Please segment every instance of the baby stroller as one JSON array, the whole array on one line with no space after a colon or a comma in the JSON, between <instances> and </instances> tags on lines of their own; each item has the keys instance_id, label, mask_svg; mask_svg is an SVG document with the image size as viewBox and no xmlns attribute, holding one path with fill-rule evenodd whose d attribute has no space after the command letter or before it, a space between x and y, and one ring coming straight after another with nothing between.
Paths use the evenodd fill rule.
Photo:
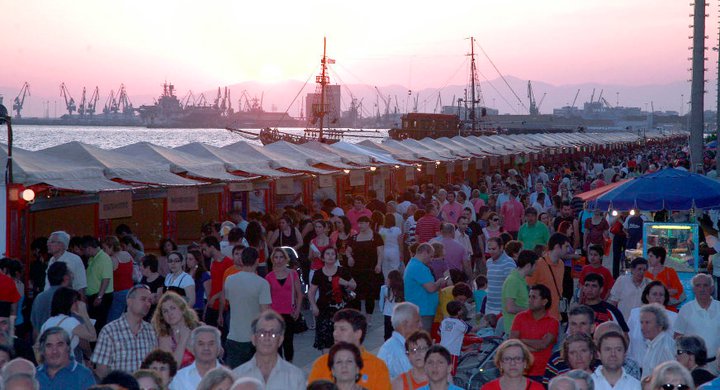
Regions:
<instances>
[{"instance_id":1,"label":"baby stroller","mask_svg":"<svg viewBox=\"0 0 720 390\"><path fill-rule=\"evenodd\" d=\"M490 336L488 337L483 337L482 342L475 345L468 351L462 354L459 358L456 376L454 376L454 384L467 390L479 390L484 384L493 380L499 377L499 370L495 366L493 361L496 350L504 340L504 337Z\"/></svg>"}]
</instances>

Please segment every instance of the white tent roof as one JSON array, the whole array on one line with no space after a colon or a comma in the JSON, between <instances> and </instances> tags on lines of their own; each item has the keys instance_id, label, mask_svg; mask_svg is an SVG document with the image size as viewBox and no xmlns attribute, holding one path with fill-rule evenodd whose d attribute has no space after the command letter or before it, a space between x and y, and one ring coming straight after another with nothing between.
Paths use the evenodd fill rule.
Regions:
<instances>
[{"instance_id":1,"label":"white tent roof","mask_svg":"<svg viewBox=\"0 0 720 390\"><path fill-rule=\"evenodd\" d=\"M13 182L27 186L39 184L45 184L59 189L88 192L93 192L130 189L131 187L111 181L104 176L102 168L79 164L39 152L33 152L13 147ZM0 148L2 152L1 159L3 166L7 166L7 146L3 144Z\"/></svg>"},{"instance_id":2,"label":"white tent roof","mask_svg":"<svg viewBox=\"0 0 720 390\"><path fill-rule=\"evenodd\" d=\"M360 153L356 150L347 150L340 148L332 147L338 143L330 145L314 141L301 145L305 148L310 149L318 153L327 154L331 154L339 157L341 162L349 164L354 164L357 166L367 166L376 165L377 161L372 158L368 153Z\"/></svg>"},{"instance_id":3,"label":"white tent roof","mask_svg":"<svg viewBox=\"0 0 720 390\"><path fill-rule=\"evenodd\" d=\"M370 140L363 140L356 145L367 149L376 150L381 153L387 153L396 159L405 161L414 162L427 161L427 159L418 156L416 152L403 147L398 148L385 144L381 144L374 142Z\"/></svg>"},{"instance_id":4,"label":"white tent roof","mask_svg":"<svg viewBox=\"0 0 720 390\"><path fill-rule=\"evenodd\" d=\"M285 141L279 141L265 146L263 149L281 155L294 156L299 159L304 158L307 164L312 166L320 164L324 164L339 169L358 169L359 167L347 164L341 161L341 157L336 154L325 152L320 152L315 149L306 147L305 145L297 145L289 143Z\"/></svg>"},{"instance_id":5,"label":"white tent roof","mask_svg":"<svg viewBox=\"0 0 720 390\"><path fill-rule=\"evenodd\" d=\"M186 179L171 173L169 164L164 164L141 158L136 156L103 149L98 147L78 142L71 142L42 150L37 152L82 165L102 168L105 176L111 179L119 179L134 183L163 185L167 186L180 185L185 186L202 184L202 182Z\"/></svg>"},{"instance_id":6,"label":"white tent roof","mask_svg":"<svg viewBox=\"0 0 720 390\"><path fill-rule=\"evenodd\" d=\"M299 159L295 154L281 154L270 151L266 147L262 147L250 144L244 141L241 141L230 145L224 146L223 149L233 153L241 154L258 161L265 161L271 168L276 169L283 168L295 171L305 172L309 172L317 174L330 174L337 171L325 170L313 167L307 163L306 159Z\"/></svg>"},{"instance_id":7,"label":"white tent roof","mask_svg":"<svg viewBox=\"0 0 720 390\"><path fill-rule=\"evenodd\" d=\"M161 164L169 164L171 172L178 174L186 174L193 177L232 182L236 182L245 181L257 178L258 177L243 177L231 174L226 171L224 164L216 160L208 159L190 154L177 149L173 149L152 144L148 142L140 142L115 149L114 151L127 155L132 155L144 159L154 161Z\"/></svg>"},{"instance_id":8,"label":"white tent roof","mask_svg":"<svg viewBox=\"0 0 720 390\"><path fill-rule=\"evenodd\" d=\"M390 153L378 148L372 147L366 145L349 143L344 141L340 141L329 146L331 149L344 151L361 155L366 155L373 161L381 163L397 165L406 165L406 164L394 158Z\"/></svg>"},{"instance_id":9,"label":"white tent roof","mask_svg":"<svg viewBox=\"0 0 720 390\"><path fill-rule=\"evenodd\" d=\"M423 145L432 150L438 151L444 155L449 155L455 158L459 158L464 159L474 156L464 148L456 146L451 146L445 143L439 142L435 139L429 138L425 138L417 142Z\"/></svg>"},{"instance_id":10,"label":"white tent roof","mask_svg":"<svg viewBox=\"0 0 720 390\"><path fill-rule=\"evenodd\" d=\"M197 142L176 147L175 149L189 154L207 159L214 160L223 163L227 171L239 171L254 175L258 175L268 177L288 177L295 175L270 168L268 160L258 160L246 155L234 152L221 148Z\"/></svg>"}]
</instances>

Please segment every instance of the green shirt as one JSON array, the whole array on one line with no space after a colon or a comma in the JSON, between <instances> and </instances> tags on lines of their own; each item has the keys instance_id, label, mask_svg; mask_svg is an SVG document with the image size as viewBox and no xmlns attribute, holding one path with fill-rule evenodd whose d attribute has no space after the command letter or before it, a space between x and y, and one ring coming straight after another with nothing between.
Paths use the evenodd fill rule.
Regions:
<instances>
[{"instance_id":1,"label":"green shirt","mask_svg":"<svg viewBox=\"0 0 720 390\"><path fill-rule=\"evenodd\" d=\"M521 226L518 233L518 240L523 243L523 249L530 250L534 250L537 245L547 246L549 239L549 231L546 225L538 221L531 227L526 223Z\"/></svg>"},{"instance_id":2,"label":"green shirt","mask_svg":"<svg viewBox=\"0 0 720 390\"><path fill-rule=\"evenodd\" d=\"M525 278L520 275L517 269L513 269L508 276L503 284L502 291L502 301L503 309L502 309L505 333L509 335L512 324L516 314L509 313L506 309L505 301L509 298L514 299L515 304L523 308L528 308L528 298L529 290Z\"/></svg>"},{"instance_id":3,"label":"green shirt","mask_svg":"<svg viewBox=\"0 0 720 390\"><path fill-rule=\"evenodd\" d=\"M87 270L87 287L86 294L87 296L98 294L102 280L108 278L109 282L107 287L105 293L109 293L113 292L113 264L111 258L101 249L99 249L95 256L89 259Z\"/></svg>"}]
</instances>

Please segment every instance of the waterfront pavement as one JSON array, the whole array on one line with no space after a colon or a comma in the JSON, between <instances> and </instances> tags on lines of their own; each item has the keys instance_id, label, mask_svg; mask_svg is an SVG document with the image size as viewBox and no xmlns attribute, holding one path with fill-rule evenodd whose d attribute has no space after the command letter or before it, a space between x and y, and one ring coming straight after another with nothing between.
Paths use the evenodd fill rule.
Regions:
<instances>
[{"instance_id":1,"label":"waterfront pavement","mask_svg":"<svg viewBox=\"0 0 720 390\"><path fill-rule=\"evenodd\" d=\"M315 332L314 328L309 330L301 334L296 334L294 338L295 355L292 363L302 369L308 375L313 363L322 353L313 347ZM382 313L379 312L378 305L376 305L375 312L372 317L372 322L369 327L363 347L371 353L376 354L384 342L384 319ZM313 315L309 310L305 310L303 314L309 324Z\"/></svg>"}]
</instances>

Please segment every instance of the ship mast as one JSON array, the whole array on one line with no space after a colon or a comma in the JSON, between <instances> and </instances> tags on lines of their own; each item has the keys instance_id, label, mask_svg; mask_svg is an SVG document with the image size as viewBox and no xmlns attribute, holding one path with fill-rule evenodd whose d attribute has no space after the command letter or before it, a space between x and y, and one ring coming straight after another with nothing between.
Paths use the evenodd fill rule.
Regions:
<instances>
[{"instance_id":1,"label":"ship mast","mask_svg":"<svg viewBox=\"0 0 720 390\"><path fill-rule=\"evenodd\" d=\"M316 81L321 87L320 100L320 104L319 109L316 113L319 117L319 126L318 139L321 143L323 139L323 132L324 118L326 114L325 97L326 99L326 86L329 82L328 77L326 74L327 70L327 64L328 60L326 54L326 36L323 39L323 56L321 60L321 75L316 76Z\"/></svg>"},{"instance_id":2,"label":"ship mast","mask_svg":"<svg viewBox=\"0 0 720 390\"><path fill-rule=\"evenodd\" d=\"M477 71L475 62L474 45L474 37L470 37L471 47L470 57L471 57L471 110L470 116L471 120L471 124L473 132L477 130L476 105L477 102L476 97L476 86L475 84L477 76Z\"/></svg>"}]
</instances>

